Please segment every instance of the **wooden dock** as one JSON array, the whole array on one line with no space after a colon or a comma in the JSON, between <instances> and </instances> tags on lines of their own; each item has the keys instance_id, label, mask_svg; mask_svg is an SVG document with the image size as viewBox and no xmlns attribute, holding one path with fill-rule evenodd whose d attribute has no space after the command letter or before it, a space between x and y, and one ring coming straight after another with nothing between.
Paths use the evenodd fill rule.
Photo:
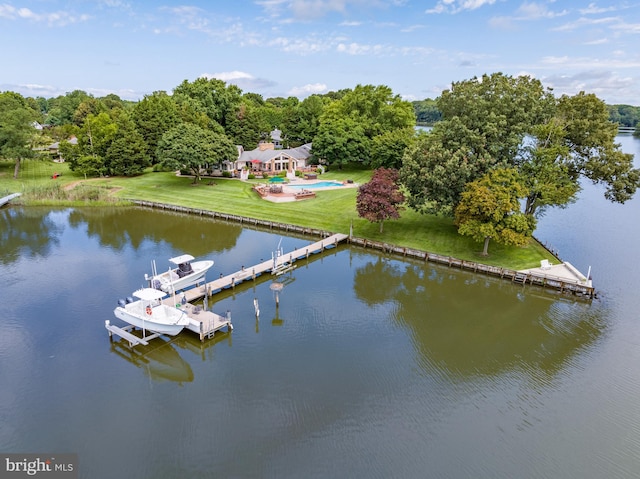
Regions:
<instances>
[{"instance_id":1,"label":"wooden dock","mask_svg":"<svg viewBox=\"0 0 640 479\"><path fill-rule=\"evenodd\" d=\"M177 293L176 299L182 300L183 295L187 304L198 300L206 296L211 296L226 289L233 288L244 281L256 279L259 276L266 273L277 275L290 271L295 268L295 261L302 259L307 258L311 255L322 252L327 249L336 247L339 243L347 239L349 235L343 234L335 234L304 247L295 250L288 253L281 254L276 257L250 267L245 267L237 271L199 286ZM174 302L173 297L168 300L164 300Z\"/></svg>"},{"instance_id":2,"label":"wooden dock","mask_svg":"<svg viewBox=\"0 0 640 479\"><path fill-rule=\"evenodd\" d=\"M208 310L202 309L189 303L180 306L187 314L190 320L189 324L186 328L198 334L201 341L213 338L216 331L226 328L228 333L234 329L231 322L231 315L228 310L226 316L222 316Z\"/></svg>"},{"instance_id":3,"label":"wooden dock","mask_svg":"<svg viewBox=\"0 0 640 479\"><path fill-rule=\"evenodd\" d=\"M568 278L541 271L518 271L455 258L404 247L400 247L380 242L376 242L364 239L351 237L349 243L368 248L373 248L384 252L427 262L432 262L450 267L502 278L518 284L527 285L527 284L555 290L561 293L571 294L582 298L593 299L596 295L595 290L590 280L575 278Z\"/></svg>"},{"instance_id":4,"label":"wooden dock","mask_svg":"<svg viewBox=\"0 0 640 479\"><path fill-rule=\"evenodd\" d=\"M202 298L209 297L223 290L231 288L247 280L254 280L259 276L266 273L277 275L293 270L296 266L295 261L337 246L341 242L349 237L344 234L335 234L314 243L286 254L279 254L269 260L241 270L187 290L181 291L162 300L164 304L182 309L189 316L189 323L185 328L198 334L201 341L213 338L216 332L226 328L228 333L234 329L231 321L231 314L228 310L225 316L220 315L192 303ZM105 327L109 332L109 336L116 335L128 341L131 347L139 344L147 345L150 340L160 335L155 333L141 337L132 332L135 328L130 325L120 327L110 324L110 321L105 321Z\"/></svg>"}]
</instances>

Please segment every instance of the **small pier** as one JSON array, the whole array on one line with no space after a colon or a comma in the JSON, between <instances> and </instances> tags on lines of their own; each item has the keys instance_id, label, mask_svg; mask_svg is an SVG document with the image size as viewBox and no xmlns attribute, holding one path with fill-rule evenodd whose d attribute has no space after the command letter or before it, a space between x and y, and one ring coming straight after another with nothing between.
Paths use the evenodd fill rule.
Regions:
<instances>
[{"instance_id":1,"label":"small pier","mask_svg":"<svg viewBox=\"0 0 640 479\"><path fill-rule=\"evenodd\" d=\"M231 288L247 280L252 280L265 273L270 273L274 275L279 275L292 270L296 267L295 261L306 258L313 254L319 253L327 249L336 247L341 242L347 239L349 235L343 234L335 234L304 247L295 250L289 253L285 253L278 255L271 259L249 267L244 267L240 270L206 283L206 284L179 292L180 298L185 297L187 304L206 296L211 296L223 290Z\"/></svg>"},{"instance_id":2,"label":"small pier","mask_svg":"<svg viewBox=\"0 0 640 479\"><path fill-rule=\"evenodd\" d=\"M186 328L198 334L201 341L213 338L216 331L226 328L228 333L234 330L231 321L231 315L228 310L226 316L222 316L208 310L202 309L189 303L184 304L180 308L185 311L189 317L190 321Z\"/></svg>"},{"instance_id":3,"label":"small pier","mask_svg":"<svg viewBox=\"0 0 640 479\"><path fill-rule=\"evenodd\" d=\"M196 287L182 291L163 299L163 304L182 309L189 316L189 323L185 328L198 334L201 341L213 338L216 332L226 328L227 332L232 331L231 314L228 310L225 317L208 310L206 306L206 298L225 289L232 288L246 280L254 279L263 274L269 272L274 275L281 275L296 268L295 261L337 246L341 242L349 237L344 234L335 234L319 241L286 254L277 254L271 259L228 275ZM107 320L105 326L109 333L110 338L115 335L128 341L130 347L140 344L147 345L150 340L161 335L157 333L141 336L133 334L134 326L130 325L120 327L113 325ZM202 307L191 303L205 297L205 307Z\"/></svg>"},{"instance_id":4,"label":"small pier","mask_svg":"<svg viewBox=\"0 0 640 479\"><path fill-rule=\"evenodd\" d=\"M0 198L0 207L1 207L8 203L13 199L20 196L22 194L18 193L16 193Z\"/></svg>"}]
</instances>

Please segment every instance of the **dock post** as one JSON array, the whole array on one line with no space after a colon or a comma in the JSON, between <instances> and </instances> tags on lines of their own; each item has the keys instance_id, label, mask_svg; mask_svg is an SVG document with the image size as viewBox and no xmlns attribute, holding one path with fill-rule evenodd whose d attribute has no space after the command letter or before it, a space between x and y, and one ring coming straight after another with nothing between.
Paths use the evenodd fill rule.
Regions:
<instances>
[{"instance_id":1,"label":"dock post","mask_svg":"<svg viewBox=\"0 0 640 479\"><path fill-rule=\"evenodd\" d=\"M260 312L259 308L258 299L256 298L255 297L253 302L254 304L255 313L257 320L259 317Z\"/></svg>"}]
</instances>

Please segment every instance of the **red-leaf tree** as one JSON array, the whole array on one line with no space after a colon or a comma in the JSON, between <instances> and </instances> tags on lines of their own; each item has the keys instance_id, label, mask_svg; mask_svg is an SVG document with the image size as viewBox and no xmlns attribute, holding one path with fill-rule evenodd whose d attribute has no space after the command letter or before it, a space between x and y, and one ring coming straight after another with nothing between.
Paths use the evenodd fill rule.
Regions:
<instances>
[{"instance_id":1,"label":"red-leaf tree","mask_svg":"<svg viewBox=\"0 0 640 479\"><path fill-rule=\"evenodd\" d=\"M367 183L360 186L358 190L356 207L359 217L364 218L372 222L378 222L380 225L380 232L383 233L383 222L387 219L396 219L400 217L401 206L405 199L403 194L400 190L398 180L398 171L394 169L380 168L375 170L371 180Z\"/></svg>"}]
</instances>

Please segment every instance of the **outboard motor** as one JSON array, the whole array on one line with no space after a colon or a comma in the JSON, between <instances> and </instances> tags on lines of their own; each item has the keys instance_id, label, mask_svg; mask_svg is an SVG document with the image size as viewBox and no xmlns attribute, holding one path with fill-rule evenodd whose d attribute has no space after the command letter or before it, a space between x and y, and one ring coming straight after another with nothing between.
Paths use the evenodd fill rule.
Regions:
<instances>
[{"instance_id":1,"label":"outboard motor","mask_svg":"<svg viewBox=\"0 0 640 479\"><path fill-rule=\"evenodd\" d=\"M133 302L134 300L131 296L127 296L129 297L126 297L126 303L128 304Z\"/></svg>"},{"instance_id":2,"label":"outboard motor","mask_svg":"<svg viewBox=\"0 0 640 479\"><path fill-rule=\"evenodd\" d=\"M118 299L118 305L121 307L125 307L125 305L126 303L124 299Z\"/></svg>"}]
</instances>

